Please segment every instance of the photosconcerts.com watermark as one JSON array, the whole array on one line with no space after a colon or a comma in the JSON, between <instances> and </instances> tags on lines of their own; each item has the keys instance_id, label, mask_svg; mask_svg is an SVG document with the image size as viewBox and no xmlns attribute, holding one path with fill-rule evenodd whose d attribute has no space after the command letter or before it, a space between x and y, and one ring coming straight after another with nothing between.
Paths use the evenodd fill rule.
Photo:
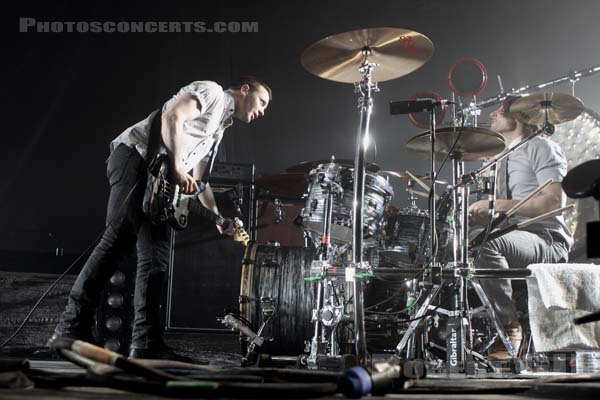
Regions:
<instances>
[{"instance_id":1,"label":"photosconcerts.com watermark","mask_svg":"<svg viewBox=\"0 0 600 400\"><path fill-rule=\"evenodd\" d=\"M26 33L253 33L258 32L258 21L231 21L227 22L219 21L215 22L195 21L39 21L34 18L26 17L21 17L19 20L19 32Z\"/></svg>"}]
</instances>

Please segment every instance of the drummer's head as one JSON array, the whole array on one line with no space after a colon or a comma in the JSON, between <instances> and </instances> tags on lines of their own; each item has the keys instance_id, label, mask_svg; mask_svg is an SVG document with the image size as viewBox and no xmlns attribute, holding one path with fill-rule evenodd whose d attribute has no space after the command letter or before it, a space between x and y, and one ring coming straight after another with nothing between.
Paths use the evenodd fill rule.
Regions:
<instances>
[{"instance_id":1,"label":"drummer's head","mask_svg":"<svg viewBox=\"0 0 600 400\"><path fill-rule=\"evenodd\" d=\"M272 98L272 94L271 90L267 84L255 77L249 76L245 76L237 79L230 86L230 92L234 99L235 104L234 117L246 123L250 122L264 115L264 113L269 103Z\"/></svg>"},{"instance_id":2,"label":"drummer's head","mask_svg":"<svg viewBox=\"0 0 600 400\"><path fill-rule=\"evenodd\" d=\"M517 99L521 98L521 96L508 96L499 107L490 114L491 129L496 131L503 135L507 139L511 141L522 136L526 136L535 131L536 127L532 125L525 124L512 117L509 113L510 107Z\"/></svg>"}]
</instances>

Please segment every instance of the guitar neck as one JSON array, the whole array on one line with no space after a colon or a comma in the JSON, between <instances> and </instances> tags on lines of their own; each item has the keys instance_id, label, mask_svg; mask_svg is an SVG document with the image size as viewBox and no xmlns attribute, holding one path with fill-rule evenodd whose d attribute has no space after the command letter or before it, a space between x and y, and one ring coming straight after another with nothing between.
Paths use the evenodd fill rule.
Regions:
<instances>
[{"instance_id":1,"label":"guitar neck","mask_svg":"<svg viewBox=\"0 0 600 400\"><path fill-rule=\"evenodd\" d=\"M189 210L203 217L208 219L219 226L224 227L227 225L226 220L223 216L216 214L202 205L198 199L192 199L189 203Z\"/></svg>"}]
</instances>

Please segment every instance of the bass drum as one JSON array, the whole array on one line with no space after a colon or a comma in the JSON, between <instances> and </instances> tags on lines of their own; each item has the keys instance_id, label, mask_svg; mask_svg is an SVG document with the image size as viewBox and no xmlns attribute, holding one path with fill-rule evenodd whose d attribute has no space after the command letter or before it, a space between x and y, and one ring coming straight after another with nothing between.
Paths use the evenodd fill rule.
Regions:
<instances>
[{"instance_id":1,"label":"bass drum","mask_svg":"<svg viewBox=\"0 0 600 400\"><path fill-rule=\"evenodd\" d=\"M316 300L315 283L303 280L310 274L310 266L317 252L314 248L260 245L253 243L247 247L242 267L240 291L240 315L248 321L252 330L257 332L265 318L263 311L267 311L271 303L275 311L273 318L260 336L274 339L265 341L261 351L269 354L295 356L304 353L304 342L312 338L311 314Z\"/></svg>"}]
</instances>

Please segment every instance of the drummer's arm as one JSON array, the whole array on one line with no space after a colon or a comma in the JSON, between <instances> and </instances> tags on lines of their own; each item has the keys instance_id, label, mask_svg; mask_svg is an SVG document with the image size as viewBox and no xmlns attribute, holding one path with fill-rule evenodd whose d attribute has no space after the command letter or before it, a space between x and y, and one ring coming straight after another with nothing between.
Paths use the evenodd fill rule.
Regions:
<instances>
[{"instance_id":1,"label":"drummer's arm","mask_svg":"<svg viewBox=\"0 0 600 400\"><path fill-rule=\"evenodd\" d=\"M566 204L566 197L559 182L554 182L544 189L538 194L524 204L522 208L520 208L516 214L525 217L534 217L561 207ZM501 213L505 213L517 204L520 200L514 200L498 199L496 203L495 211Z\"/></svg>"},{"instance_id":2,"label":"drummer's arm","mask_svg":"<svg viewBox=\"0 0 600 400\"><path fill-rule=\"evenodd\" d=\"M554 182L548 186L535 196L528 201L520 208L516 214L525 217L534 217L561 207L566 204L566 196L561 187L561 182L566 174L567 166L567 162L564 153L558 144L547 140L540 140L527 147L526 152L532 170L535 174L538 183L544 182L550 179ZM506 212L519 201L513 200L498 200L497 209L500 212Z\"/></svg>"}]
</instances>

